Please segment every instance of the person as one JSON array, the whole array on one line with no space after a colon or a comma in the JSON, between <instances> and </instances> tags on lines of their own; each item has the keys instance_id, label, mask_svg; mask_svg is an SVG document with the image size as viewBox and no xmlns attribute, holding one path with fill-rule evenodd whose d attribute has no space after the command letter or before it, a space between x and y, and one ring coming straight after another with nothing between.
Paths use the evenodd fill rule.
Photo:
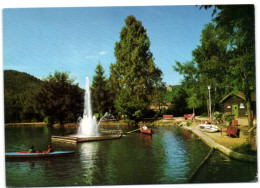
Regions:
<instances>
[{"instance_id":1,"label":"person","mask_svg":"<svg viewBox=\"0 0 260 188\"><path fill-rule=\"evenodd\" d=\"M144 125L142 128L143 130L147 130L147 126Z\"/></svg>"},{"instance_id":2,"label":"person","mask_svg":"<svg viewBox=\"0 0 260 188\"><path fill-rule=\"evenodd\" d=\"M50 143L48 146L48 150L43 152L43 153L47 154L51 152L53 152L52 145Z\"/></svg>"},{"instance_id":3,"label":"person","mask_svg":"<svg viewBox=\"0 0 260 188\"><path fill-rule=\"evenodd\" d=\"M34 150L34 146L31 146L29 150L28 149L28 153L35 153L37 151Z\"/></svg>"}]
</instances>

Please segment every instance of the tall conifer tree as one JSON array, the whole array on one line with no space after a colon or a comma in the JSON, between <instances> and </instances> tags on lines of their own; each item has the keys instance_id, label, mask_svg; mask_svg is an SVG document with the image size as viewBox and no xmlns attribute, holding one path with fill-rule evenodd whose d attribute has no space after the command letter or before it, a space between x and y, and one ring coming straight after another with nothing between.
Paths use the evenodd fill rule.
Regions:
<instances>
[{"instance_id":1,"label":"tall conifer tree","mask_svg":"<svg viewBox=\"0 0 260 188\"><path fill-rule=\"evenodd\" d=\"M116 90L115 101L115 106L117 111L128 116L130 119L134 119L142 115L147 109L150 104L152 98L152 94L154 89L156 85L162 81L161 77L162 73L160 69L155 65L153 55L150 49L150 41L145 29L140 21L136 20L136 18L132 15L125 18L125 25L122 29L120 33L120 41L115 43L115 51L116 63L111 65L110 72L111 70L111 80L113 80L112 86L113 85L119 86Z\"/></svg>"}]
</instances>

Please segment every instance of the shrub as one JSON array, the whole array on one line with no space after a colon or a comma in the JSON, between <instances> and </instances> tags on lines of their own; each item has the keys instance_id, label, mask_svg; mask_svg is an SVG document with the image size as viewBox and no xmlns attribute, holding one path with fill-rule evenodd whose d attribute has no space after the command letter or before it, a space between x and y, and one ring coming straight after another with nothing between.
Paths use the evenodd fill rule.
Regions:
<instances>
[{"instance_id":1,"label":"shrub","mask_svg":"<svg viewBox=\"0 0 260 188\"><path fill-rule=\"evenodd\" d=\"M218 112L214 112L213 117L214 115L214 120L219 123L220 122L221 122L222 117L222 113Z\"/></svg>"},{"instance_id":2,"label":"shrub","mask_svg":"<svg viewBox=\"0 0 260 188\"><path fill-rule=\"evenodd\" d=\"M234 115L228 114L230 113L225 113L224 115L224 119L227 123L228 121L229 126L230 125L232 124L232 120L234 120Z\"/></svg>"},{"instance_id":3,"label":"shrub","mask_svg":"<svg viewBox=\"0 0 260 188\"><path fill-rule=\"evenodd\" d=\"M49 116L48 116L44 118L44 122L47 126L51 126L54 122L53 118L52 118Z\"/></svg>"}]
</instances>

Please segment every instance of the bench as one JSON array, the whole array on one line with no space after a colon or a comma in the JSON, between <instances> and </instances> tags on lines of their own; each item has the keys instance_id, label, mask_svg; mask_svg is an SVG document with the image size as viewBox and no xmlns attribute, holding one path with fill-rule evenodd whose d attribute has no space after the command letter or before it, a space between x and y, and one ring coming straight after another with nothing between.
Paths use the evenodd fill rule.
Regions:
<instances>
[{"instance_id":1,"label":"bench","mask_svg":"<svg viewBox=\"0 0 260 188\"><path fill-rule=\"evenodd\" d=\"M163 119L173 119L173 115L163 115Z\"/></svg>"},{"instance_id":2,"label":"bench","mask_svg":"<svg viewBox=\"0 0 260 188\"><path fill-rule=\"evenodd\" d=\"M239 131L238 127L233 125L230 125L226 128L228 129L224 132L228 132L227 133L229 136L230 138L232 135L235 136L237 139L239 136ZM221 134L222 136L222 132L223 132L221 127Z\"/></svg>"},{"instance_id":3,"label":"bench","mask_svg":"<svg viewBox=\"0 0 260 188\"><path fill-rule=\"evenodd\" d=\"M184 119L187 120L188 118L192 118L193 119L194 118L194 114L184 114Z\"/></svg>"}]
</instances>

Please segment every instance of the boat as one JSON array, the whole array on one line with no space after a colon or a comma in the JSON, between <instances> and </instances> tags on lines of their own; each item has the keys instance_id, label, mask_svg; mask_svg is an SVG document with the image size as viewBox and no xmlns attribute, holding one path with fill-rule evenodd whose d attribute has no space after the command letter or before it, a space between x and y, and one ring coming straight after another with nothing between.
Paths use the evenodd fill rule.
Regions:
<instances>
[{"instance_id":1,"label":"boat","mask_svg":"<svg viewBox=\"0 0 260 188\"><path fill-rule=\"evenodd\" d=\"M145 126L147 128L141 127L139 128L140 132L145 134L152 135L153 132L152 129L150 129Z\"/></svg>"},{"instance_id":2,"label":"boat","mask_svg":"<svg viewBox=\"0 0 260 188\"><path fill-rule=\"evenodd\" d=\"M197 128L202 131L207 132L217 132L219 130L218 126L211 124L199 124Z\"/></svg>"},{"instance_id":3,"label":"boat","mask_svg":"<svg viewBox=\"0 0 260 188\"><path fill-rule=\"evenodd\" d=\"M23 152L9 152L5 153L5 157L10 158L36 158L51 157L62 156L67 155L74 154L74 151L56 151L48 153L39 152L33 153L29 153L26 151L27 152L21 151Z\"/></svg>"}]
</instances>

